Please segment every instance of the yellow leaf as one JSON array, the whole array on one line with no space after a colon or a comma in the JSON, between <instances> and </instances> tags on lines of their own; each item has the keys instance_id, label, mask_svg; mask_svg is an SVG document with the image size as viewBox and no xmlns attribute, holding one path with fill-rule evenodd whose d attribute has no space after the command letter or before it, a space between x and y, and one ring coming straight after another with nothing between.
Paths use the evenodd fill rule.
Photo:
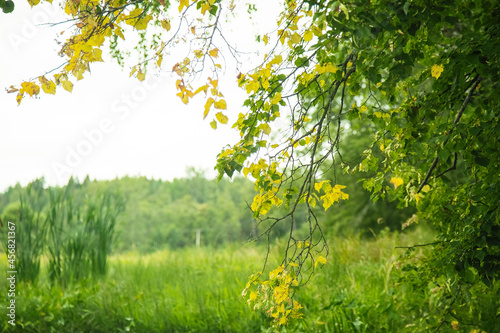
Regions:
<instances>
[{"instance_id":1,"label":"yellow leaf","mask_svg":"<svg viewBox=\"0 0 500 333\"><path fill-rule=\"evenodd\" d=\"M228 156L234 153L236 151L230 148L229 149L225 149L222 153L220 153L218 157L221 158L227 157Z\"/></svg>"},{"instance_id":2,"label":"yellow leaf","mask_svg":"<svg viewBox=\"0 0 500 333\"><path fill-rule=\"evenodd\" d=\"M363 104L360 108L360 112L366 112L368 110L366 106L364 105Z\"/></svg>"},{"instance_id":3,"label":"yellow leaf","mask_svg":"<svg viewBox=\"0 0 500 333\"><path fill-rule=\"evenodd\" d=\"M339 69L336 66L330 63L329 62L326 66L326 71L329 72L334 73Z\"/></svg>"},{"instance_id":4,"label":"yellow leaf","mask_svg":"<svg viewBox=\"0 0 500 333\"><path fill-rule=\"evenodd\" d=\"M220 69L222 68L220 64L215 64L215 68L216 67Z\"/></svg>"},{"instance_id":5,"label":"yellow leaf","mask_svg":"<svg viewBox=\"0 0 500 333\"><path fill-rule=\"evenodd\" d=\"M210 96L207 100L206 104L205 105L205 109L203 117L204 120L206 118L210 110L211 105L214 103L214 99L211 97Z\"/></svg>"},{"instance_id":6,"label":"yellow leaf","mask_svg":"<svg viewBox=\"0 0 500 333\"><path fill-rule=\"evenodd\" d=\"M181 90L185 87L184 84L183 80L179 79L177 80L176 81L176 88L177 90Z\"/></svg>"},{"instance_id":7,"label":"yellow leaf","mask_svg":"<svg viewBox=\"0 0 500 333\"><path fill-rule=\"evenodd\" d=\"M177 63L173 66L172 71L173 73L174 71L177 75L182 76L182 73L179 67L181 66L179 65L181 64ZM132 73L131 74L132 76Z\"/></svg>"},{"instance_id":8,"label":"yellow leaf","mask_svg":"<svg viewBox=\"0 0 500 333\"><path fill-rule=\"evenodd\" d=\"M135 19L140 15L142 14L143 10L144 9L139 8L135 8L137 9L132 10L126 18L126 20L130 20Z\"/></svg>"},{"instance_id":9,"label":"yellow leaf","mask_svg":"<svg viewBox=\"0 0 500 333\"><path fill-rule=\"evenodd\" d=\"M129 75L129 77L133 77L131 76L137 71L137 67L135 66L133 66Z\"/></svg>"},{"instance_id":10,"label":"yellow leaf","mask_svg":"<svg viewBox=\"0 0 500 333\"><path fill-rule=\"evenodd\" d=\"M211 7L209 3L202 3L200 9L202 14L205 15L206 11L210 9Z\"/></svg>"},{"instance_id":11,"label":"yellow leaf","mask_svg":"<svg viewBox=\"0 0 500 333\"><path fill-rule=\"evenodd\" d=\"M322 181L318 183L314 183L316 184L314 186L316 191L319 192L320 192L321 188L322 190L323 184L331 182L328 180L324 180L326 181Z\"/></svg>"},{"instance_id":12,"label":"yellow leaf","mask_svg":"<svg viewBox=\"0 0 500 333\"><path fill-rule=\"evenodd\" d=\"M339 7L341 10L345 15L347 20L349 20L349 14L347 9L345 5L341 3L340 3Z\"/></svg>"},{"instance_id":13,"label":"yellow leaf","mask_svg":"<svg viewBox=\"0 0 500 333\"><path fill-rule=\"evenodd\" d=\"M310 30L309 30L305 32L304 35L304 41L308 42L312 39L313 35L313 32Z\"/></svg>"},{"instance_id":14,"label":"yellow leaf","mask_svg":"<svg viewBox=\"0 0 500 333\"><path fill-rule=\"evenodd\" d=\"M209 55L212 57L217 58L218 54L218 50L219 52L218 48L215 48L209 51Z\"/></svg>"},{"instance_id":15,"label":"yellow leaf","mask_svg":"<svg viewBox=\"0 0 500 333\"><path fill-rule=\"evenodd\" d=\"M40 77L40 79L39 79L42 84L41 85L43 91L48 94L55 94L56 90L56 86L55 83L50 80L48 80L44 77Z\"/></svg>"},{"instance_id":16,"label":"yellow leaf","mask_svg":"<svg viewBox=\"0 0 500 333\"><path fill-rule=\"evenodd\" d=\"M7 89L6 87L7 93L19 92L18 91L20 90L16 88L12 85Z\"/></svg>"},{"instance_id":17,"label":"yellow leaf","mask_svg":"<svg viewBox=\"0 0 500 333\"><path fill-rule=\"evenodd\" d=\"M137 74L137 79L142 82L143 81L145 80L145 73L143 73L140 69L139 72Z\"/></svg>"},{"instance_id":18,"label":"yellow leaf","mask_svg":"<svg viewBox=\"0 0 500 333\"><path fill-rule=\"evenodd\" d=\"M278 65L282 63L283 59L284 58L280 55L276 55L269 63L270 65L274 65L274 64Z\"/></svg>"},{"instance_id":19,"label":"yellow leaf","mask_svg":"<svg viewBox=\"0 0 500 333\"><path fill-rule=\"evenodd\" d=\"M100 34L97 34L92 37L91 37L87 43L88 45L96 47L100 47L104 42L105 40L104 36Z\"/></svg>"},{"instance_id":20,"label":"yellow leaf","mask_svg":"<svg viewBox=\"0 0 500 333\"><path fill-rule=\"evenodd\" d=\"M215 120L214 119L211 123L210 121L210 126L215 130L217 128L217 124Z\"/></svg>"},{"instance_id":21,"label":"yellow leaf","mask_svg":"<svg viewBox=\"0 0 500 333\"><path fill-rule=\"evenodd\" d=\"M301 36L297 33L295 32L290 38L290 40L292 44L296 44L300 43L301 39Z\"/></svg>"},{"instance_id":22,"label":"yellow leaf","mask_svg":"<svg viewBox=\"0 0 500 333\"><path fill-rule=\"evenodd\" d=\"M423 186L421 191L425 193L429 192L431 189L429 185L425 185Z\"/></svg>"},{"instance_id":23,"label":"yellow leaf","mask_svg":"<svg viewBox=\"0 0 500 333\"><path fill-rule=\"evenodd\" d=\"M222 112L219 112L215 115L217 119L221 124L227 124L228 120L228 117L223 114Z\"/></svg>"},{"instance_id":24,"label":"yellow leaf","mask_svg":"<svg viewBox=\"0 0 500 333\"><path fill-rule=\"evenodd\" d=\"M160 21L161 25L165 30L169 31L171 29L171 25L169 21L165 19L165 20Z\"/></svg>"},{"instance_id":25,"label":"yellow leaf","mask_svg":"<svg viewBox=\"0 0 500 333\"><path fill-rule=\"evenodd\" d=\"M75 68L75 70L73 70L73 76L76 77L76 80L79 81L83 79L83 73L85 70L87 68L83 66L85 65L81 65L77 67L79 68Z\"/></svg>"},{"instance_id":26,"label":"yellow leaf","mask_svg":"<svg viewBox=\"0 0 500 333\"><path fill-rule=\"evenodd\" d=\"M38 5L40 2L40 0L28 0L28 4L29 3L31 7Z\"/></svg>"},{"instance_id":27,"label":"yellow leaf","mask_svg":"<svg viewBox=\"0 0 500 333\"><path fill-rule=\"evenodd\" d=\"M150 15L146 15L146 16L138 20L134 26L137 30L144 30L146 29L149 22L153 17Z\"/></svg>"},{"instance_id":28,"label":"yellow leaf","mask_svg":"<svg viewBox=\"0 0 500 333\"><path fill-rule=\"evenodd\" d=\"M102 55L102 50L98 48L94 48L92 51L92 56L91 60L94 61L103 62Z\"/></svg>"},{"instance_id":29,"label":"yellow leaf","mask_svg":"<svg viewBox=\"0 0 500 333\"><path fill-rule=\"evenodd\" d=\"M92 46L87 44L79 44L75 46L75 51L77 51L79 50L85 53L88 53L92 51Z\"/></svg>"},{"instance_id":30,"label":"yellow leaf","mask_svg":"<svg viewBox=\"0 0 500 333\"><path fill-rule=\"evenodd\" d=\"M263 40L265 44L266 45L267 45L269 41L269 37L266 35L263 36Z\"/></svg>"},{"instance_id":31,"label":"yellow leaf","mask_svg":"<svg viewBox=\"0 0 500 333\"><path fill-rule=\"evenodd\" d=\"M260 129L267 135L269 135L271 132L271 127L266 123L262 123L264 124L259 125L259 129Z\"/></svg>"},{"instance_id":32,"label":"yellow leaf","mask_svg":"<svg viewBox=\"0 0 500 333\"><path fill-rule=\"evenodd\" d=\"M274 270L269 273L269 279L272 279L270 280L277 278L284 270L284 265L281 265Z\"/></svg>"},{"instance_id":33,"label":"yellow leaf","mask_svg":"<svg viewBox=\"0 0 500 333\"><path fill-rule=\"evenodd\" d=\"M436 65L436 64L432 66L431 71L431 75L437 79L438 79L443 71L444 70L443 65Z\"/></svg>"},{"instance_id":34,"label":"yellow leaf","mask_svg":"<svg viewBox=\"0 0 500 333\"><path fill-rule=\"evenodd\" d=\"M218 84L218 80L213 80L209 77L208 76L209 83L214 87L212 88L217 88Z\"/></svg>"},{"instance_id":35,"label":"yellow leaf","mask_svg":"<svg viewBox=\"0 0 500 333\"><path fill-rule=\"evenodd\" d=\"M158 67L161 67L162 59L163 61L163 56L161 55L160 54L156 63Z\"/></svg>"},{"instance_id":36,"label":"yellow leaf","mask_svg":"<svg viewBox=\"0 0 500 333\"><path fill-rule=\"evenodd\" d=\"M24 94L25 93L19 92L16 97L16 100L18 104L19 106L21 102Z\"/></svg>"},{"instance_id":37,"label":"yellow leaf","mask_svg":"<svg viewBox=\"0 0 500 333\"><path fill-rule=\"evenodd\" d=\"M247 93L250 93L252 91L257 92L260 86L259 82L257 81L252 81L248 83L247 83L245 88L246 88Z\"/></svg>"},{"instance_id":38,"label":"yellow leaf","mask_svg":"<svg viewBox=\"0 0 500 333\"><path fill-rule=\"evenodd\" d=\"M403 184L403 179L399 177L392 177L390 181L391 184L392 182L395 188L396 188L401 185Z\"/></svg>"},{"instance_id":39,"label":"yellow leaf","mask_svg":"<svg viewBox=\"0 0 500 333\"><path fill-rule=\"evenodd\" d=\"M201 50L197 50L193 51L193 52L197 58L201 58L203 55L203 51Z\"/></svg>"},{"instance_id":40,"label":"yellow leaf","mask_svg":"<svg viewBox=\"0 0 500 333\"><path fill-rule=\"evenodd\" d=\"M182 13L182 11L184 7L188 7L189 5L189 0L180 0L180 3L178 8L180 13L181 11Z\"/></svg>"},{"instance_id":41,"label":"yellow leaf","mask_svg":"<svg viewBox=\"0 0 500 333\"><path fill-rule=\"evenodd\" d=\"M322 256L318 256L318 257L315 262L315 267L316 267L318 263L325 264L327 263L327 259L326 258Z\"/></svg>"},{"instance_id":42,"label":"yellow leaf","mask_svg":"<svg viewBox=\"0 0 500 333\"><path fill-rule=\"evenodd\" d=\"M118 26L116 26L116 28L114 30L115 35L119 36L122 40L125 40L125 38L122 32L122 29Z\"/></svg>"},{"instance_id":43,"label":"yellow leaf","mask_svg":"<svg viewBox=\"0 0 500 333\"><path fill-rule=\"evenodd\" d=\"M67 1L65 7L65 13L69 15L76 15L78 11L78 9L77 5L69 1Z\"/></svg>"},{"instance_id":44,"label":"yellow leaf","mask_svg":"<svg viewBox=\"0 0 500 333\"><path fill-rule=\"evenodd\" d=\"M111 37L111 36L113 32L113 30L110 26L106 28L103 34L103 35L107 37Z\"/></svg>"},{"instance_id":45,"label":"yellow leaf","mask_svg":"<svg viewBox=\"0 0 500 333\"><path fill-rule=\"evenodd\" d=\"M206 95L207 91L207 90L209 86L205 84L206 85L201 86L198 88L197 89L194 93L194 95L195 95L201 92L202 91L204 91Z\"/></svg>"},{"instance_id":46,"label":"yellow leaf","mask_svg":"<svg viewBox=\"0 0 500 333\"><path fill-rule=\"evenodd\" d=\"M66 81L62 81L62 83L63 89L64 89L69 92L72 92L73 86L72 82L67 80Z\"/></svg>"},{"instance_id":47,"label":"yellow leaf","mask_svg":"<svg viewBox=\"0 0 500 333\"><path fill-rule=\"evenodd\" d=\"M227 105L225 100L223 99L220 100L214 103L214 106L216 109L225 110L227 109Z\"/></svg>"},{"instance_id":48,"label":"yellow leaf","mask_svg":"<svg viewBox=\"0 0 500 333\"><path fill-rule=\"evenodd\" d=\"M277 104L282 100L281 93L279 92L277 92L275 96L272 99L270 103L271 103L271 105Z\"/></svg>"},{"instance_id":49,"label":"yellow leaf","mask_svg":"<svg viewBox=\"0 0 500 333\"><path fill-rule=\"evenodd\" d=\"M190 59L186 57L183 61L179 66L179 68L182 73L186 73L190 71L189 70L187 67L190 63Z\"/></svg>"},{"instance_id":50,"label":"yellow leaf","mask_svg":"<svg viewBox=\"0 0 500 333\"><path fill-rule=\"evenodd\" d=\"M329 181L324 181L322 182L314 185L317 191L319 190L316 188L320 188L319 184L321 184L323 189L323 191L326 193L319 199L323 200L323 206L325 210L326 211L333 203L337 202L341 199L346 201L349 197L349 195L340 190L346 187L342 185L335 185L333 188L329 183ZM320 183L325 183L323 184Z\"/></svg>"},{"instance_id":51,"label":"yellow leaf","mask_svg":"<svg viewBox=\"0 0 500 333\"><path fill-rule=\"evenodd\" d=\"M40 88L38 85L32 82L23 82L21 85L23 89L23 91L28 93L30 96L31 98L34 94L35 96L39 94Z\"/></svg>"},{"instance_id":52,"label":"yellow leaf","mask_svg":"<svg viewBox=\"0 0 500 333\"><path fill-rule=\"evenodd\" d=\"M266 91L267 89L270 85L269 81L267 79L263 79L262 84L262 86Z\"/></svg>"},{"instance_id":53,"label":"yellow leaf","mask_svg":"<svg viewBox=\"0 0 500 333\"><path fill-rule=\"evenodd\" d=\"M247 167L244 167L242 171L243 171L244 176L247 177L250 171L251 170Z\"/></svg>"},{"instance_id":54,"label":"yellow leaf","mask_svg":"<svg viewBox=\"0 0 500 333\"><path fill-rule=\"evenodd\" d=\"M183 94L181 98L181 99L184 104L188 104L189 100L189 95L187 94Z\"/></svg>"},{"instance_id":55,"label":"yellow leaf","mask_svg":"<svg viewBox=\"0 0 500 333\"><path fill-rule=\"evenodd\" d=\"M98 24L95 18L91 16L88 16L87 21L88 25L94 28L97 27Z\"/></svg>"}]
</instances>

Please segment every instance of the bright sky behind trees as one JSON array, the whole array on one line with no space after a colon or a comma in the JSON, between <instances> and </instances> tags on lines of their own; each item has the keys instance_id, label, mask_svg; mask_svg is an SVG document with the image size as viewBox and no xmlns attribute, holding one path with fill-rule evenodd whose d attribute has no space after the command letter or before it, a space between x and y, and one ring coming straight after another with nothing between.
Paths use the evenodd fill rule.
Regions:
<instances>
[{"instance_id":1,"label":"bright sky behind trees","mask_svg":"<svg viewBox=\"0 0 500 333\"><path fill-rule=\"evenodd\" d=\"M141 83L135 78L129 78L129 67L135 64L131 60L123 69L110 59L105 59L105 63L96 63L91 66L92 74L75 84L72 94L62 90L57 96L44 95L39 99L25 98L19 107L16 102L14 94L7 94L4 89L14 84L49 71L61 65L64 60L56 55L60 47L53 38L69 26L63 23L52 27L45 23L63 22L65 18L63 11L46 3L31 9L26 1L16 2L16 10L9 15L3 14L0 23L0 58L3 64L0 68L0 153L0 191L19 182L24 185L42 175L50 185L65 184L72 174L82 180L88 173L91 178L110 179L126 175L141 175L155 178L170 179L184 176L187 167L191 166L208 171L207 175L214 175L213 169L217 155L223 146L238 139L238 134L228 126L221 126L215 131L209 126L209 120L203 121L201 98L185 106L175 94L176 75L168 71L181 56L174 56L164 59L165 65L161 72L150 72L146 81ZM262 9L259 14L268 13L270 20L251 22L245 8L240 8L242 13L238 18L239 22L247 22L239 29L233 24L230 38L240 37L235 42L242 51L252 52L247 55L258 61L263 57L256 54L255 36L259 31L272 30L275 26L272 9ZM225 58L227 71L220 84L224 89L228 103L229 124L233 124L245 98L244 90L235 88L237 71L234 59ZM265 1L258 1L257 8L263 8ZM242 69L249 70L247 61Z\"/></svg>"}]
</instances>

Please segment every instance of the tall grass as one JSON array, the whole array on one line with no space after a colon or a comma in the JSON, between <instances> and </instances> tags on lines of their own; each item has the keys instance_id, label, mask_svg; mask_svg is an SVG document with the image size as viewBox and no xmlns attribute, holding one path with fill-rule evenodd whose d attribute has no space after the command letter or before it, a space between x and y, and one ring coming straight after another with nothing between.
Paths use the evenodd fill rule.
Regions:
<instances>
[{"instance_id":1,"label":"tall grass","mask_svg":"<svg viewBox=\"0 0 500 333\"><path fill-rule=\"evenodd\" d=\"M16 304L17 326L4 325L2 332L267 332L271 322L265 314L253 311L240 296L249 275L261 269L265 254L265 246L231 245L223 249L195 248L172 251L166 250L146 255L132 253L110 256L108 274L98 280L83 279L69 287L51 284L43 273L36 284L20 284ZM424 296L427 291L415 290L399 285L401 274L397 260L402 253L396 246L426 242L427 232L414 232L407 234L384 234L370 241L357 237L331 239L329 261L322 269L318 269L309 283L295 295L304 308L304 318L283 329L282 332L419 332L414 323L434 309ZM459 332L468 333L477 328L493 333L500 323L495 314L500 305L500 299L489 296L479 300L484 303L484 315L492 315L480 328L471 323ZM277 242L271 246L270 268L278 263L283 243ZM441 327L440 332L457 332L447 323ZM0 258L0 269L5 269L6 260ZM7 285L5 281L0 281L0 289Z\"/></svg>"},{"instance_id":2,"label":"tall grass","mask_svg":"<svg viewBox=\"0 0 500 333\"><path fill-rule=\"evenodd\" d=\"M124 201L120 193L97 193L94 197L78 198L78 202L73 198L72 179L65 188L52 188L44 189L43 180L39 180L28 185L26 190L20 190L20 199L19 214L16 226L16 265L20 281L35 282L41 272L40 262L42 255L46 255L48 259L47 272L51 282L66 285L84 278L103 276L107 270L107 259L111 251L111 246L115 236L115 229L116 219L124 207Z\"/></svg>"},{"instance_id":3,"label":"tall grass","mask_svg":"<svg viewBox=\"0 0 500 333\"><path fill-rule=\"evenodd\" d=\"M50 199L48 208L47 225L48 230L47 247L49 255L48 273L51 281L66 285L78 280L94 276L101 276L105 274L107 269L107 258L111 250L111 244L114 238L114 232L117 216L123 210L124 202L119 194L100 193L93 197L86 197L82 205L75 205L69 184L65 189L49 189L49 195Z\"/></svg>"},{"instance_id":4,"label":"tall grass","mask_svg":"<svg viewBox=\"0 0 500 333\"><path fill-rule=\"evenodd\" d=\"M225 250L199 249L187 249L180 251L163 251L148 255L132 253L110 257L110 267L107 275L99 280L86 279L67 287L52 285L47 278L39 280L36 286L26 284L19 288L17 315L18 324L15 328L5 325L4 331L13 332L224 332L257 332L268 325L265 316L250 310L239 296L249 274L260 267L263 257L263 253L253 249L244 250L233 247Z\"/></svg>"},{"instance_id":5,"label":"tall grass","mask_svg":"<svg viewBox=\"0 0 500 333\"><path fill-rule=\"evenodd\" d=\"M24 194L20 196L19 219L16 228L16 266L20 280L30 282L35 282L39 275L40 271L40 257L44 249L44 244L46 229L44 211L44 204L41 198L43 194L43 181L38 181L28 185Z\"/></svg>"},{"instance_id":6,"label":"tall grass","mask_svg":"<svg viewBox=\"0 0 500 333\"><path fill-rule=\"evenodd\" d=\"M121 195L118 192L113 194L109 193L103 193L91 198L87 198L87 210L84 222L86 229L86 241L90 249L89 257L92 269L93 276L102 276L106 274L107 270L107 259L112 249L112 244L115 239L115 228L118 215L123 211L125 202Z\"/></svg>"}]
</instances>

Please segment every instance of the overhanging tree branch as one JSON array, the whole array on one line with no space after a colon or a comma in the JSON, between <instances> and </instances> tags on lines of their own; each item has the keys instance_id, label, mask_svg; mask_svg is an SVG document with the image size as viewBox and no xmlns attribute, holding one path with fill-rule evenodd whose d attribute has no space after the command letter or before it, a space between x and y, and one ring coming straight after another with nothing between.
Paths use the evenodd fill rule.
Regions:
<instances>
[{"instance_id":1,"label":"overhanging tree branch","mask_svg":"<svg viewBox=\"0 0 500 333\"><path fill-rule=\"evenodd\" d=\"M470 88L468 93L459 111L458 112L453 124L454 124L453 128L450 131L449 135L451 135L461 118L465 110L471 99L474 92L481 81L482 80L481 76L477 75L473 80L474 82ZM430 167L424 179L416 192L419 193L422 189L427 183L438 163L440 157L436 157ZM456 166L456 162L457 156L455 152L455 158L453 167L447 170L436 177L437 178L441 176L445 173L449 171L454 170ZM446 139L443 145L444 147L449 140L450 139Z\"/></svg>"}]
</instances>

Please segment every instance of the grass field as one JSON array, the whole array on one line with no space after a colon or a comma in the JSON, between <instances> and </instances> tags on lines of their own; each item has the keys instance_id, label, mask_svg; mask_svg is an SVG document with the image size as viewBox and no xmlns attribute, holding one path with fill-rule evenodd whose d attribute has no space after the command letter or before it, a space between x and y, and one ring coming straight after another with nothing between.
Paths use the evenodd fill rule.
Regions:
<instances>
[{"instance_id":1,"label":"grass field","mask_svg":"<svg viewBox=\"0 0 500 333\"><path fill-rule=\"evenodd\" d=\"M6 332L269 332L270 320L262 313L251 310L240 296L250 274L260 270L265 256L265 247L253 244L231 246L224 249L194 248L173 251L165 250L145 255L130 253L111 256L107 276L98 280L82 280L67 287L51 286L43 273L35 285L17 283L16 310L16 326L8 325L6 316L1 322L0 331ZM429 234L420 231L406 234L385 234L368 241L358 237L331 239L328 262L298 294L297 299L304 307L304 318L282 330L289 332L399 332L412 331L419 318L432 309L432 304L424 303L424 293L398 286L399 269L396 261L403 251L394 247L425 242ZM276 266L281 244L277 243L272 246L269 266ZM7 272L6 259L2 254L0 269ZM456 331L448 324L441 326L441 332ZM7 290L6 280L2 278L0 290ZM475 327L468 326L459 332L471 332ZM7 300L6 293L2 294L3 303Z\"/></svg>"}]
</instances>

